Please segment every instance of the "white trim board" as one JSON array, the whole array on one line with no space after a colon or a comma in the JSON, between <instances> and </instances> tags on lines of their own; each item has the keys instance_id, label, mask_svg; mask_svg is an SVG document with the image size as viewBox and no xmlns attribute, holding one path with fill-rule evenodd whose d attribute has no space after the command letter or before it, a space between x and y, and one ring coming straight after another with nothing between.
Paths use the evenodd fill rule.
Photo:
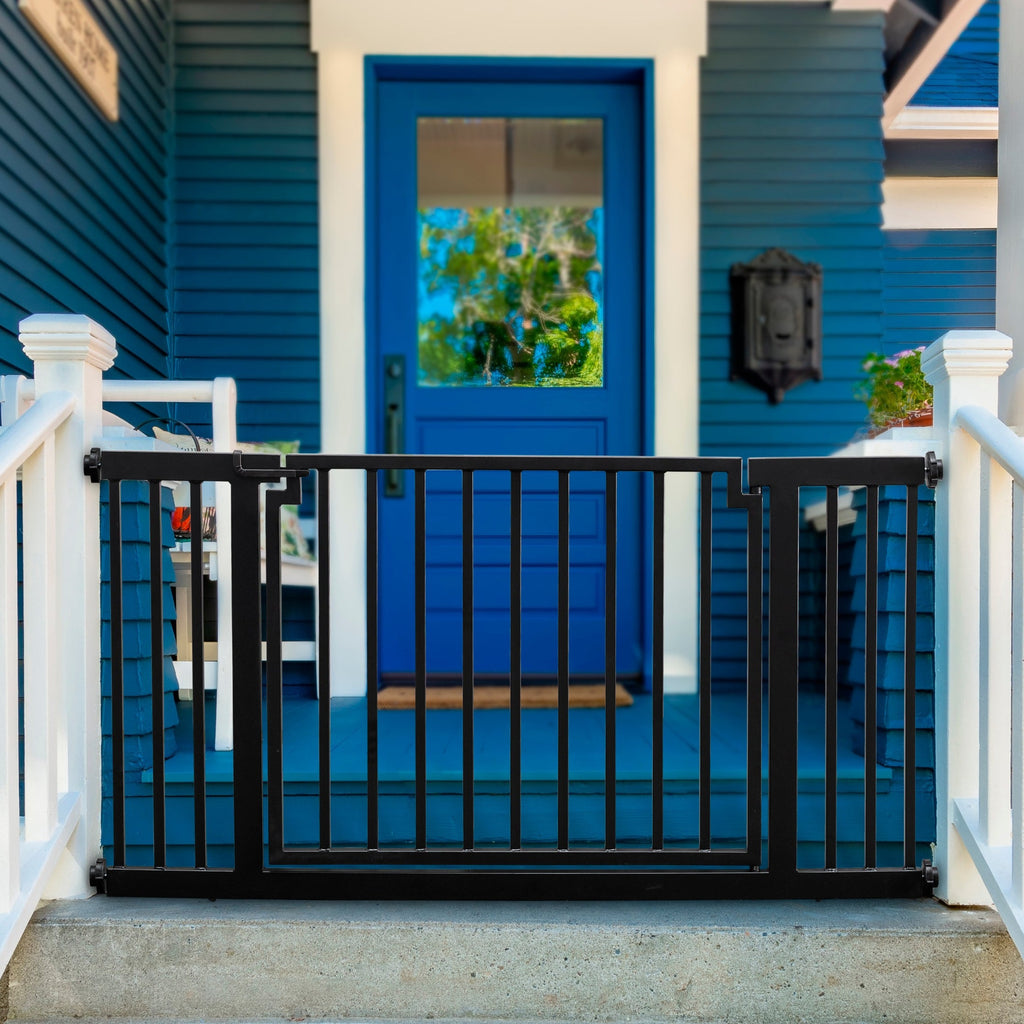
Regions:
<instances>
[{"instance_id":1,"label":"white trim board","mask_svg":"<svg viewBox=\"0 0 1024 1024\"><path fill-rule=\"evenodd\" d=\"M885 138L890 139L998 139L999 107L948 107L910 106L902 109L885 131Z\"/></svg>"},{"instance_id":2,"label":"white trim board","mask_svg":"<svg viewBox=\"0 0 1024 1024\"><path fill-rule=\"evenodd\" d=\"M632 0L628 19L607 0L435 0L430 5L390 0L363 3L311 0L311 47L318 54L322 447L331 452L365 452L365 320L364 59L367 55L477 57L643 58L653 60L655 153L654 184L657 232L654 242L654 455L692 455L698 452L699 166L699 61L706 51L707 3L675 0ZM337 473L332 495L331 566L333 591L348 598L331 603L331 695L362 694L366 683L365 628L365 584L363 484ZM695 689L696 619L697 522L695 496L677 481L666 500L677 503L669 519L677 527L666 535L665 654L666 689Z\"/></svg>"},{"instance_id":3,"label":"white trim board","mask_svg":"<svg viewBox=\"0 0 1024 1024\"><path fill-rule=\"evenodd\" d=\"M893 177L883 181L883 228L888 229L993 229L997 227L998 215L998 178L935 178Z\"/></svg>"}]
</instances>

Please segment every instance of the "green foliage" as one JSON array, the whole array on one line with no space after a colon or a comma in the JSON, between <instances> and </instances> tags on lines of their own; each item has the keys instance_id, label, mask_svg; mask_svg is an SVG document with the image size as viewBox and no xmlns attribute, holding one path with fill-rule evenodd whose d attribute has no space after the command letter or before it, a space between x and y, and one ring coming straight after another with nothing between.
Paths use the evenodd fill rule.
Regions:
<instances>
[{"instance_id":1,"label":"green foliage","mask_svg":"<svg viewBox=\"0 0 1024 1024\"><path fill-rule=\"evenodd\" d=\"M924 345L912 350L905 350L888 357L870 352L862 366L868 376L858 387L856 396L867 404L869 420L873 426L880 427L899 424L916 414L932 409L932 387L926 380L921 368L921 355Z\"/></svg>"},{"instance_id":2,"label":"green foliage","mask_svg":"<svg viewBox=\"0 0 1024 1024\"><path fill-rule=\"evenodd\" d=\"M419 372L423 383L448 384L556 385L601 386L603 340L599 304L593 293L599 288L600 270L592 209L565 207L524 207L512 209L420 210L421 305L434 311L421 319L419 330Z\"/></svg>"}]
</instances>

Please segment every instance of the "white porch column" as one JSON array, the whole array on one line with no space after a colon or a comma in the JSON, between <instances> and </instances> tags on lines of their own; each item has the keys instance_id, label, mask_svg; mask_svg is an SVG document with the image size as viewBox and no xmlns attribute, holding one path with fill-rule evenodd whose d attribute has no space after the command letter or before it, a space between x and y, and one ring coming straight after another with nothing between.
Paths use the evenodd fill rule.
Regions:
<instances>
[{"instance_id":1,"label":"white porch column","mask_svg":"<svg viewBox=\"0 0 1024 1024\"><path fill-rule=\"evenodd\" d=\"M20 323L20 343L33 363L37 398L49 391L67 391L76 398L76 410L56 434L55 470L61 493L55 508L58 563L62 577L56 592L56 647L53 653L58 665L67 752L66 778L58 780L59 789L82 793L82 817L44 896L48 898L72 898L90 895L89 868L101 852L101 756L99 487L84 475L83 458L100 436L102 413L102 374L116 359L115 338L88 317L68 314L33 315Z\"/></svg>"},{"instance_id":2,"label":"white porch column","mask_svg":"<svg viewBox=\"0 0 1024 1024\"><path fill-rule=\"evenodd\" d=\"M1024 340L1024 193L1024 5L1017 2L1000 5L998 191L996 326L1012 338ZM1018 352L1002 382L1000 392L1000 417L1011 425L1024 424L1024 353Z\"/></svg>"},{"instance_id":3,"label":"white porch column","mask_svg":"<svg viewBox=\"0 0 1024 1024\"><path fill-rule=\"evenodd\" d=\"M990 904L989 894L951 821L951 800L977 795L979 782L980 624L981 578L981 458L978 446L959 429L950 429L959 408L970 405L997 412L1000 378L1012 355L1012 340L997 331L951 331L943 335L922 354L922 368L935 390L935 435L946 447L938 453L944 464L944 478L936 490L935 565L935 694L937 836L935 860L941 878L935 895L951 905Z\"/></svg>"}]
</instances>

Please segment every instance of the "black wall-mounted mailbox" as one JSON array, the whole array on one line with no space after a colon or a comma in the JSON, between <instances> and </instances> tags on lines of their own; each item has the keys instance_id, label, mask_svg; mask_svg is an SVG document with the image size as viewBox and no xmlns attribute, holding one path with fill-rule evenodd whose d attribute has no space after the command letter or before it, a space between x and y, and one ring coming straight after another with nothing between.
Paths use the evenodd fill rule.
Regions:
<instances>
[{"instance_id":1,"label":"black wall-mounted mailbox","mask_svg":"<svg viewBox=\"0 0 1024 1024\"><path fill-rule=\"evenodd\" d=\"M822 380L822 269L819 264L802 261L782 249L772 248L748 263L733 265L730 272L732 327L732 353L730 379L742 379L767 392L771 404L779 403L787 390L806 380Z\"/></svg>"}]
</instances>

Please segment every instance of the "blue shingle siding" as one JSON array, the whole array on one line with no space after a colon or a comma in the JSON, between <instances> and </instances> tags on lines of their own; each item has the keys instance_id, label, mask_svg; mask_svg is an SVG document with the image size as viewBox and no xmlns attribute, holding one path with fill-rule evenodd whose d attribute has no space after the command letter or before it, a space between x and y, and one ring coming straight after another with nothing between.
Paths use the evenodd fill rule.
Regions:
<instances>
[{"instance_id":1,"label":"blue shingle siding","mask_svg":"<svg viewBox=\"0 0 1024 1024\"><path fill-rule=\"evenodd\" d=\"M0 372L30 372L17 340L17 323L30 313L62 311L88 314L116 336L119 354L112 376L165 377L168 373L168 310L165 242L168 93L166 49L169 32L168 0L85 0L119 55L120 121L108 122L18 8L17 0L0 0Z\"/></svg>"},{"instance_id":2,"label":"blue shingle siding","mask_svg":"<svg viewBox=\"0 0 1024 1024\"><path fill-rule=\"evenodd\" d=\"M884 344L887 352L929 344L949 329L992 329L995 322L996 230L936 230L897 230L885 232L883 307Z\"/></svg>"},{"instance_id":3,"label":"blue shingle siding","mask_svg":"<svg viewBox=\"0 0 1024 1024\"><path fill-rule=\"evenodd\" d=\"M912 106L998 106L998 74L999 0L988 0L920 88L911 101Z\"/></svg>"},{"instance_id":4,"label":"blue shingle siding","mask_svg":"<svg viewBox=\"0 0 1024 1024\"><path fill-rule=\"evenodd\" d=\"M183 378L231 375L239 382L239 433L245 440L299 439L306 451L319 447L319 383L317 129L316 63L309 47L308 4L303 0L281 0L271 3L223 2L174 4L175 76L175 183L173 241L175 375ZM192 425L207 429L196 406L182 411Z\"/></svg>"},{"instance_id":5,"label":"blue shingle siding","mask_svg":"<svg viewBox=\"0 0 1024 1024\"><path fill-rule=\"evenodd\" d=\"M838 13L803 5L740 5L711 4L708 53L702 68L700 407L701 454L710 455L824 455L846 444L864 425L864 409L852 396L864 354L880 345L882 333L882 274L881 183L883 178L882 105L882 17L875 13ZM730 333L729 268L777 245L823 266L824 381L801 384L774 407L760 390L729 378ZM739 516L716 527L714 679L725 682L744 679L744 591L745 537Z\"/></svg>"}]
</instances>

